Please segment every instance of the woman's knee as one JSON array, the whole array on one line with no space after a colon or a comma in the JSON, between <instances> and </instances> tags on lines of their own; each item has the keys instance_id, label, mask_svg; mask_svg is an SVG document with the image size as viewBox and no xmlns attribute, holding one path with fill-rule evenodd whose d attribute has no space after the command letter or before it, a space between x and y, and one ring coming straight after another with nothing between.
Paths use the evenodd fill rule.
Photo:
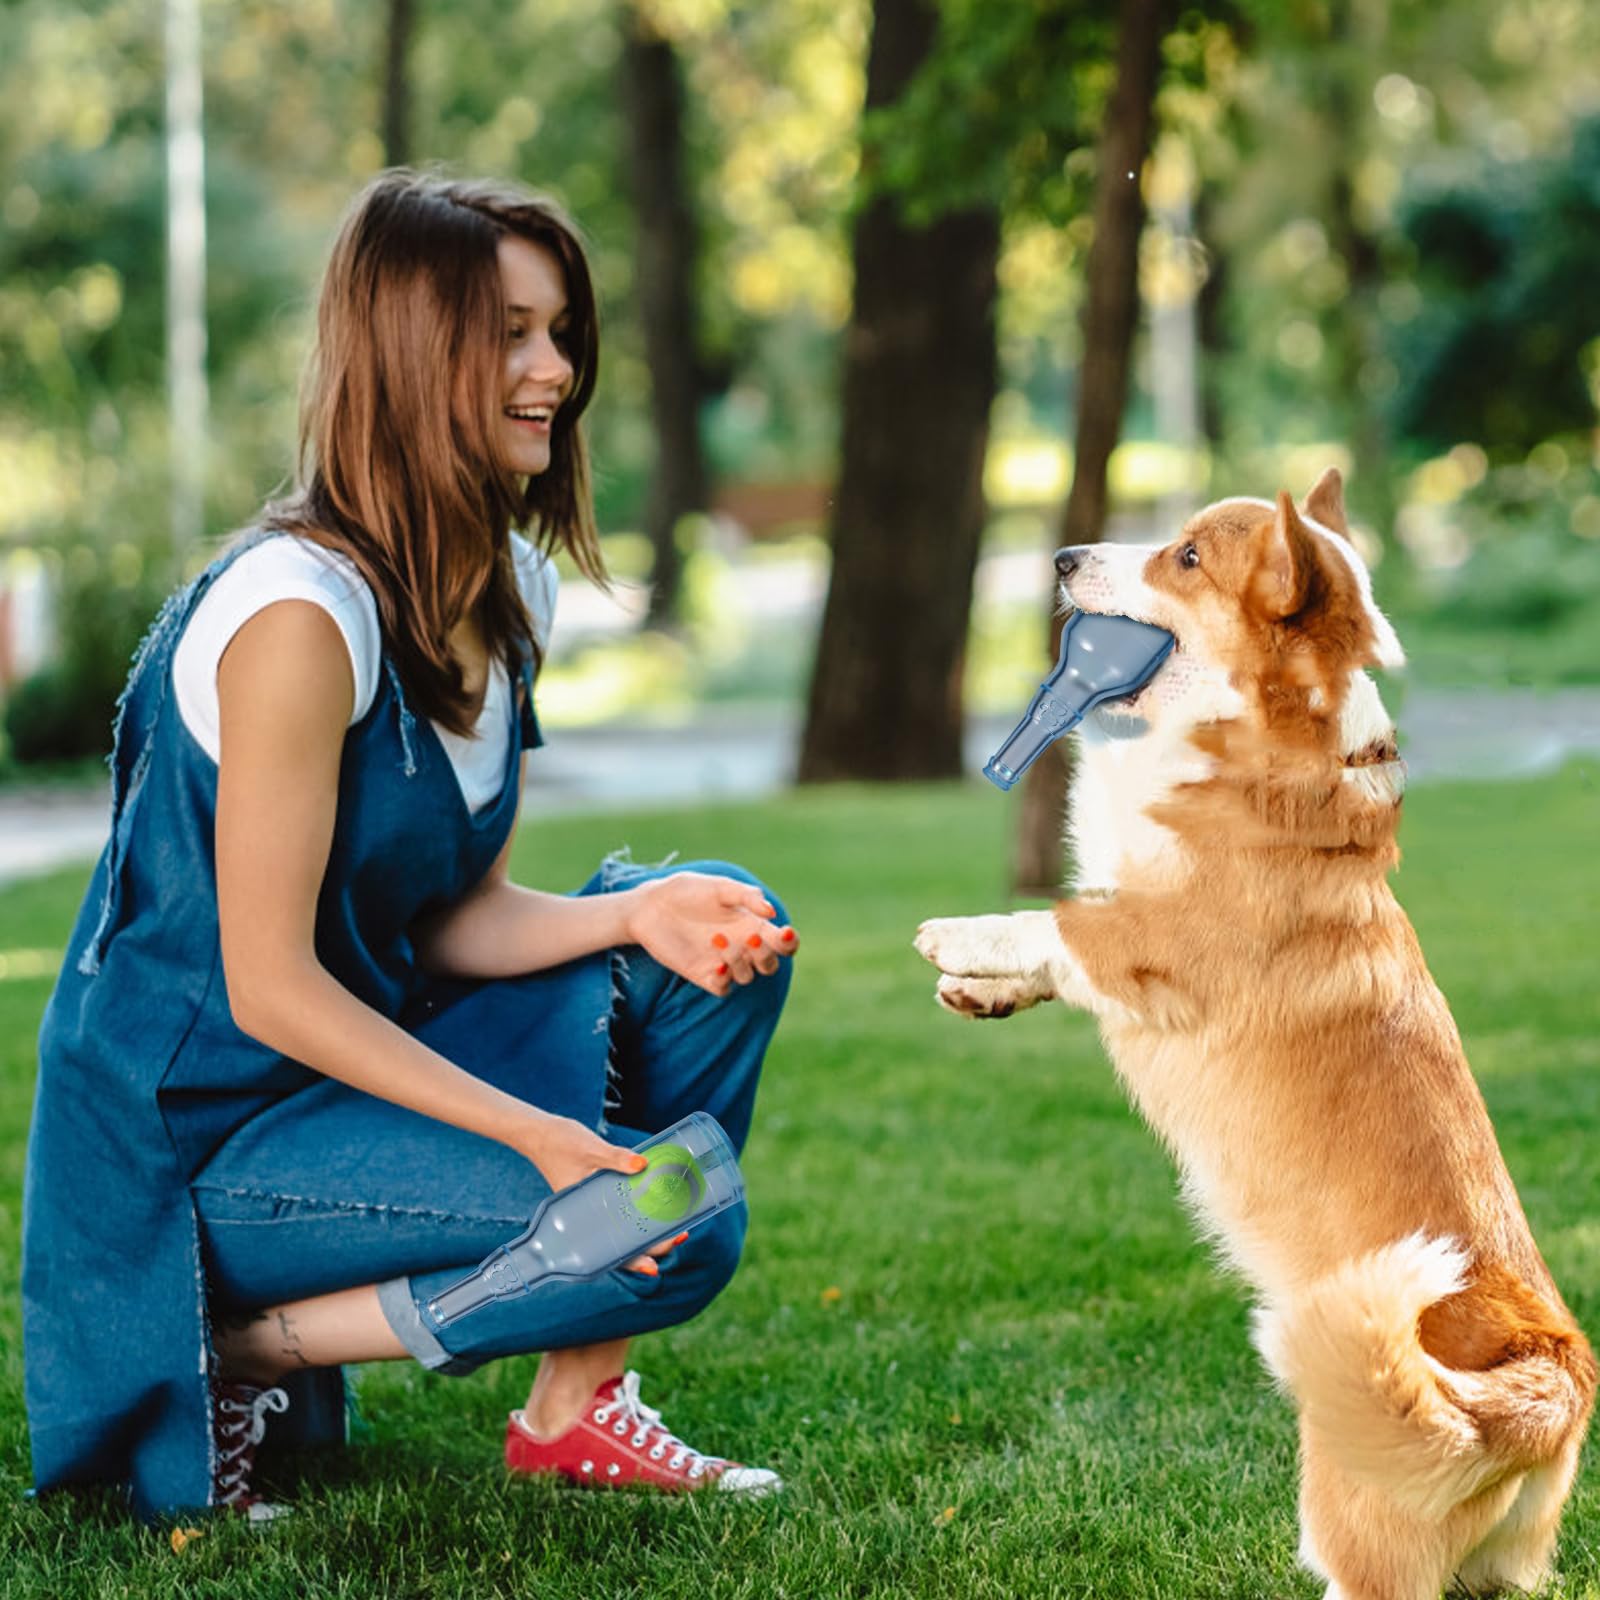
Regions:
<instances>
[{"instance_id":1,"label":"woman's knee","mask_svg":"<svg viewBox=\"0 0 1600 1600\"><path fill-rule=\"evenodd\" d=\"M789 918L784 904L765 882L742 866L721 860L696 860L691 862L677 863L668 871L693 871L731 878L751 885L759 889L774 909L776 922L780 926L787 925Z\"/></svg>"},{"instance_id":2,"label":"woman's knee","mask_svg":"<svg viewBox=\"0 0 1600 1600\"><path fill-rule=\"evenodd\" d=\"M689 1238L672 1252L664 1264L660 1289L686 1301L695 1312L709 1304L733 1278L739 1263L748 1222L747 1206L742 1201L691 1231Z\"/></svg>"},{"instance_id":3,"label":"woman's knee","mask_svg":"<svg viewBox=\"0 0 1600 1600\"><path fill-rule=\"evenodd\" d=\"M789 924L788 913L782 901L762 880L739 865L719 860L701 860L683 864L683 869L729 877L758 887L774 909L776 926L783 927ZM784 958L772 974L759 976L745 987L747 995L760 1008L776 1013L781 1009L787 995L792 973L791 963Z\"/></svg>"},{"instance_id":4,"label":"woman's knee","mask_svg":"<svg viewBox=\"0 0 1600 1600\"><path fill-rule=\"evenodd\" d=\"M386 1306L385 1313L409 1349L430 1367L454 1375L472 1370L484 1361L512 1355L625 1338L685 1322L707 1307L733 1277L740 1259L748 1214L742 1201L693 1229L686 1241L664 1257L658 1277L645 1277L622 1268L592 1280L551 1282L521 1296L494 1301L469 1314L441 1338L434 1334L408 1337L397 1324L411 1324L409 1305L422 1306L434 1290L432 1281L414 1279L402 1287L409 1303L400 1319ZM428 1359L435 1344L438 1360Z\"/></svg>"}]
</instances>

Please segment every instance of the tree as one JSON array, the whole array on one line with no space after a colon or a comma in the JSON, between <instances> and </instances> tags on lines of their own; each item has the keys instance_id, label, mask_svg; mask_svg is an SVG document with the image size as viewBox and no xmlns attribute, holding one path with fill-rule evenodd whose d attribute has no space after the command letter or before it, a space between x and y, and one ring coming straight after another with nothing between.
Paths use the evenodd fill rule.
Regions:
<instances>
[{"instance_id":1,"label":"tree","mask_svg":"<svg viewBox=\"0 0 1600 1600\"><path fill-rule=\"evenodd\" d=\"M627 123L630 186L636 213L636 282L648 369L655 447L644 518L653 556L648 622L661 622L677 614L684 563L676 535L681 518L709 504L708 473L699 422L704 386L696 332L695 270L698 245L697 218L685 170L684 99L676 50L635 0L626 0L622 20L621 85Z\"/></svg>"},{"instance_id":2,"label":"tree","mask_svg":"<svg viewBox=\"0 0 1600 1600\"><path fill-rule=\"evenodd\" d=\"M1600 116L1576 124L1568 151L1446 181L1418 184L1403 206L1402 223L1425 292L1418 316L1391 336L1402 377L1393 408L1402 432L1420 448L1442 450L1464 440L1487 441L1491 460L1518 462L1541 442L1561 435L1578 439L1594 428L1597 409L1584 357L1600 336L1600 312L1590 289L1600 252Z\"/></svg>"},{"instance_id":3,"label":"tree","mask_svg":"<svg viewBox=\"0 0 1600 1600\"><path fill-rule=\"evenodd\" d=\"M385 64L383 88L383 147L385 165L398 166L409 164L412 155L410 78L408 60L415 19L414 0L389 0L385 41Z\"/></svg>"},{"instance_id":4,"label":"tree","mask_svg":"<svg viewBox=\"0 0 1600 1600\"><path fill-rule=\"evenodd\" d=\"M1364 222L1357 200L1359 162L1365 153L1361 107L1371 98L1372 60L1384 43L1386 16L1367 5L1364 19L1350 0L1332 0L1326 11L1329 68L1318 75L1320 108L1334 155L1328 175L1329 242L1344 268L1347 291L1334 327L1333 356L1335 383L1348 404L1355 504L1386 548L1395 549L1396 504L1388 427L1368 377L1382 356L1377 299L1385 274L1376 231Z\"/></svg>"},{"instance_id":5,"label":"tree","mask_svg":"<svg viewBox=\"0 0 1600 1600\"><path fill-rule=\"evenodd\" d=\"M841 462L832 530L833 568L819 639L799 760L800 781L953 777L962 771L963 674L968 616L983 514L982 474L996 374L994 317L1000 224L994 205L968 205L916 224L907 217L905 197L878 189L859 211L854 228L855 298L845 349ZM902 95L934 45L938 12L924 0L877 0L868 63L867 110L889 106ZM868 142L863 165L871 175L876 153Z\"/></svg>"},{"instance_id":6,"label":"tree","mask_svg":"<svg viewBox=\"0 0 1600 1600\"><path fill-rule=\"evenodd\" d=\"M1167 13L1166 0L1124 0L1118 41L1116 81L1100 145L1092 243L1088 259L1073 476L1061 527L1063 545L1091 544L1102 538L1107 512L1107 464L1120 432L1127 392L1131 350L1138 319L1138 249L1145 213L1139 175L1149 148L1162 35ZM1062 879L1062 837L1068 769L1062 744L1047 750L1025 776L1013 880L1019 892L1054 894ZM1062 620L1052 609L1050 656L1054 661L1059 649Z\"/></svg>"}]
</instances>

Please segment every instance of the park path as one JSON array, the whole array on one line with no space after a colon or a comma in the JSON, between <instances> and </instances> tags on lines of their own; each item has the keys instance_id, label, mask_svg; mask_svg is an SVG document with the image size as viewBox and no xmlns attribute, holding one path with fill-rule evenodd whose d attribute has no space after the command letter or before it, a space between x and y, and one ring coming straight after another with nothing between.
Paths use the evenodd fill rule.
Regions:
<instances>
[{"instance_id":1,"label":"park path","mask_svg":"<svg viewBox=\"0 0 1600 1600\"><path fill-rule=\"evenodd\" d=\"M715 799L751 799L774 793L791 783L799 730L799 707L775 706L770 709L705 708L683 724L549 728L549 742L530 765L524 817L587 810L695 804ZM1600 753L1600 688L1445 690L1407 684L1396 705L1403 747L1413 782L1472 777L1517 777L1551 770L1576 753ZM108 806L102 789L0 791L0 884L97 854L104 840ZM824 575L818 562L735 561L730 564L744 616L765 626L812 629L822 602ZM642 597L624 590L620 606L585 585L564 585L557 614L555 659L592 639L632 628ZM1004 550L984 557L978 572L978 596L989 601L1036 600L1041 610L1051 575L1045 552ZM975 775L1013 724L1010 716L973 718L967 730L966 763Z\"/></svg>"},{"instance_id":2,"label":"park path","mask_svg":"<svg viewBox=\"0 0 1600 1600\"><path fill-rule=\"evenodd\" d=\"M530 765L523 817L605 809L644 808L757 798L779 791L791 782L799 728L797 711L785 707L766 714L703 715L677 726L608 726L551 730L548 743ZM1448 779L1522 777L1552 770L1577 753L1600 754L1600 689L1565 689L1546 693L1524 689L1444 690L1409 686L1401 708L1402 744L1413 783ZM94 856L104 842L108 800L102 790L19 790L0 792L0 883ZM1012 718L973 718L966 741L966 764L974 775L1011 727Z\"/></svg>"}]
</instances>

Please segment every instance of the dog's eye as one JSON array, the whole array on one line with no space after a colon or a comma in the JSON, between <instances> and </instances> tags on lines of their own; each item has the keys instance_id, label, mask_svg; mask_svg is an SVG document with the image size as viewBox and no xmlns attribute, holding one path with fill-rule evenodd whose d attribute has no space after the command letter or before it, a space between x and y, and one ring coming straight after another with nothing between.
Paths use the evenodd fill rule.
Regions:
<instances>
[{"instance_id":1,"label":"dog's eye","mask_svg":"<svg viewBox=\"0 0 1600 1600\"><path fill-rule=\"evenodd\" d=\"M1191 542L1182 547L1177 556L1178 564L1185 568L1194 568L1200 566L1200 556L1197 546Z\"/></svg>"}]
</instances>

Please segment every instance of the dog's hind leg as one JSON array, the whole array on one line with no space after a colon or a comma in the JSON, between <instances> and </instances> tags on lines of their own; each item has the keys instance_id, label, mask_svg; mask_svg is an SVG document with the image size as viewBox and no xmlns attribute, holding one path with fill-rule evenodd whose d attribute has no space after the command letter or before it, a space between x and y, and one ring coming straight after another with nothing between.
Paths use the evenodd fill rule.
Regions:
<instances>
[{"instance_id":1,"label":"dog's hind leg","mask_svg":"<svg viewBox=\"0 0 1600 1600\"><path fill-rule=\"evenodd\" d=\"M1515 1485L1491 1491L1437 1519L1421 1517L1396 1504L1392 1492L1338 1468L1310 1431L1302 1428L1301 1561L1330 1584L1326 1600L1437 1600L1461 1557L1503 1514Z\"/></svg>"},{"instance_id":2,"label":"dog's hind leg","mask_svg":"<svg viewBox=\"0 0 1600 1600\"><path fill-rule=\"evenodd\" d=\"M1469 1594L1486 1595L1509 1589L1529 1591L1537 1588L1549 1574L1561 1514L1577 1468L1582 1440L1574 1439L1556 1461L1529 1471L1507 1513L1460 1565L1455 1576Z\"/></svg>"}]
</instances>

